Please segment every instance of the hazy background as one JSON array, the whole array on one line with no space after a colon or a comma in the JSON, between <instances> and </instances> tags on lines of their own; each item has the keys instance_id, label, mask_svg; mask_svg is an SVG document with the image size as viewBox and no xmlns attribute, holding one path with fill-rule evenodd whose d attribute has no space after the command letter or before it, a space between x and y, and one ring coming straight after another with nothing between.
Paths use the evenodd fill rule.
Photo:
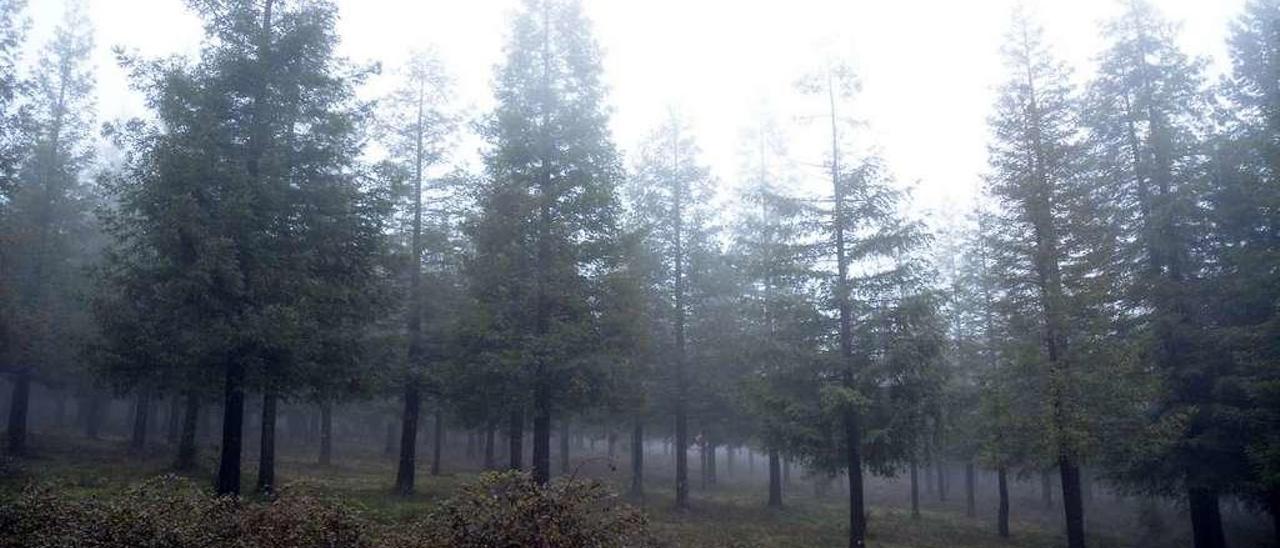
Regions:
<instances>
[{"instance_id":1,"label":"hazy background","mask_svg":"<svg viewBox=\"0 0 1280 548\"><path fill-rule=\"evenodd\" d=\"M858 116L867 122L862 143L879 151L901 183L917 185L916 206L925 212L965 210L986 165L987 117L1002 70L999 50L1016 0L585 0L585 6L605 53L605 72L615 113L612 121L618 145L630 152L671 105L690 117L705 158L725 189L735 182L742 136L767 109L792 133L792 154L802 162L820 162L824 128L794 121L808 113L792 84L819 60L832 55L849 60L863 82ZM385 81L413 48L435 47L455 78L460 99L474 115L486 112L491 103L490 83L494 64L500 59L506 24L517 0L339 0L341 53L358 62L382 62L384 77L373 80L363 93L374 98L385 89ZM140 97L129 90L124 73L115 64L111 48L119 46L151 56L195 53L202 34L198 20L187 11L184 0L86 0L96 30L99 119L105 121L144 113ZM1100 45L1099 24L1119 9L1115 0L1041 0L1024 2L1044 25L1055 52L1077 68L1077 79L1086 79ZM1214 76L1226 69L1225 34L1245 0L1153 0L1169 19L1183 23L1182 46L1190 53L1209 58ZM63 0L31 0L32 44L43 43L61 16ZM456 161L475 164L476 140L462 143ZM815 180L824 174L812 166Z\"/></svg>"}]
</instances>

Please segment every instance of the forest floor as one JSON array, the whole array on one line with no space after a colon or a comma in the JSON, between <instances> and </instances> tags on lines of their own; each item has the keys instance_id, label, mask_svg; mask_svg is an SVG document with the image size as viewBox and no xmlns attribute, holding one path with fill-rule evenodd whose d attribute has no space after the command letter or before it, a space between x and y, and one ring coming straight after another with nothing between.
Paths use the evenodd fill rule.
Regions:
<instances>
[{"instance_id":1,"label":"forest floor","mask_svg":"<svg viewBox=\"0 0 1280 548\"><path fill-rule=\"evenodd\" d=\"M797 477L781 511L764 507L765 484L759 460L751 471L740 461L736 476L731 476L721 463L720 485L701 490L694 468L690 511L675 510L669 469L654 461L662 460L660 454L649 459L646 499L641 504L659 534L677 546L754 547L838 547L847 545L847 502L833 483L826 497L814 497L811 483ZM1055 512L1033 510L1040 502L1030 482L1015 483L1024 491L1015 490L1011 539L1001 539L995 533L992 497L979 497L979 516L966 518L961 487L956 485L948 502L928 498L922 485L922 516L913 519L905 502L904 482L870 480L867 495L870 518L869 546L890 548L907 547L1052 547L1064 544ZM314 453L283 449L278 457L277 475L281 489L340 500L357 508L373 520L390 525L417 516L477 476L479 469L465 459L446 459L441 476L431 476L421 454L416 495L406 498L389 494L395 473L393 459L366 447L337 447L333 465L319 466ZM86 497L117 492L121 488L167 472L172 452L161 446L141 456L130 454L123 440L88 441L75 436L38 437L34 454L20 462L21 476L53 486L58 493ZM1130 507L1095 507L1090 546L1100 548L1128 546L1175 546L1188 544L1177 526L1176 508L1168 516L1142 517ZM613 467L604 456L586 456L573 462L578 474L610 482L621 492L630 478L624 467ZM250 492L255 475L256 450L245 448L244 492ZM214 463L212 448L202 447L203 478L208 479ZM1260 539L1250 529L1236 538L1238 546ZM17 488L14 481L0 481L0 490Z\"/></svg>"}]
</instances>

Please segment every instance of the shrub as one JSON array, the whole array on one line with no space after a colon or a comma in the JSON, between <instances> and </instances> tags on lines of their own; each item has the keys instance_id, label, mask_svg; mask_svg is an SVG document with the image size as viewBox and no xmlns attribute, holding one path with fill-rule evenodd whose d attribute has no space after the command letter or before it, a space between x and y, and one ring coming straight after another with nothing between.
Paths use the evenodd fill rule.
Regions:
<instances>
[{"instance_id":1,"label":"shrub","mask_svg":"<svg viewBox=\"0 0 1280 548\"><path fill-rule=\"evenodd\" d=\"M147 481L112 497L79 497L56 493L48 487L29 486L9 500L0 501L0 548L216 548L370 548L377 545L398 548L507 547L522 546L572 548L641 548L657 546L640 511L622 503L599 482L561 481L545 487L538 486L522 473L486 474L419 520L404 524L376 526L351 507L285 491L272 502L259 503L214 496L192 481L168 475Z\"/></svg>"},{"instance_id":2,"label":"shrub","mask_svg":"<svg viewBox=\"0 0 1280 548\"><path fill-rule=\"evenodd\" d=\"M576 548L635 548L659 546L658 540L650 533L646 519L640 511L622 502L599 481L559 480L547 486L539 486L526 474L516 472L484 473L478 481L461 488L459 493L433 511L424 520L398 532L389 540L393 546L435 548L454 547L469 548L522 546Z\"/></svg>"}]
</instances>

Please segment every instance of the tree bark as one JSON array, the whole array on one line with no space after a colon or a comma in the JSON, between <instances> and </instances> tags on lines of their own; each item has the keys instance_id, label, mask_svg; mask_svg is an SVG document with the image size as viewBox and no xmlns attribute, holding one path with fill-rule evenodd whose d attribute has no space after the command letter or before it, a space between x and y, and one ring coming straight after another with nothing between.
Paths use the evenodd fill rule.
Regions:
<instances>
[{"instance_id":1,"label":"tree bark","mask_svg":"<svg viewBox=\"0 0 1280 548\"><path fill-rule=\"evenodd\" d=\"M432 462L430 472L431 476L440 476L441 464L442 448L445 440L444 429L443 411L438 409L434 415L434 433Z\"/></svg>"},{"instance_id":2,"label":"tree bark","mask_svg":"<svg viewBox=\"0 0 1280 548\"><path fill-rule=\"evenodd\" d=\"M1276 545L1280 547L1280 486L1273 486L1268 489L1267 494L1267 501L1268 511L1272 519L1273 525L1273 530L1275 535Z\"/></svg>"},{"instance_id":3,"label":"tree bark","mask_svg":"<svg viewBox=\"0 0 1280 548\"><path fill-rule=\"evenodd\" d=\"M535 399L533 425L533 452L532 459L533 463L532 478L538 485L546 485L550 479L550 437L551 433L550 398L549 387L545 386L549 380L539 380L540 389L536 390Z\"/></svg>"},{"instance_id":4,"label":"tree bark","mask_svg":"<svg viewBox=\"0 0 1280 548\"><path fill-rule=\"evenodd\" d=\"M1191 488L1188 493L1194 543L1194 548L1225 548L1225 541L1217 493L1207 489Z\"/></svg>"},{"instance_id":5,"label":"tree bark","mask_svg":"<svg viewBox=\"0 0 1280 548\"><path fill-rule=\"evenodd\" d=\"M910 463L910 499L912 515L913 518L920 518L919 503L919 495L918 466L916 460L912 459Z\"/></svg>"},{"instance_id":6,"label":"tree bark","mask_svg":"<svg viewBox=\"0 0 1280 548\"><path fill-rule=\"evenodd\" d=\"M975 468L973 462L966 462L965 471L966 509L966 516L971 517L976 517L975 486Z\"/></svg>"},{"instance_id":7,"label":"tree bark","mask_svg":"<svg viewBox=\"0 0 1280 548\"><path fill-rule=\"evenodd\" d=\"M998 511L998 532L1000 537L1007 538L1010 536L1009 525L1009 517L1010 507L1007 477L1007 469L1002 466L997 469L998 483L999 504Z\"/></svg>"},{"instance_id":8,"label":"tree bark","mask_svg":"<svg viewBox=\"0 0 1280 548\"><path fill-rule=\"evenodd\" d=\"M643 481L644 440L643 435L643 421L636 420L633 427L631 450L631 469L632 473L631 484L631 495L637 499L643 500L644 496Z\"/></svg>"},{"instance_id":9,"label":"tree bark","mask_svg":"<svg viewBox=\"0 0 1280 548\"><path fill-rule=\"evenodd\" d=\"M330 466L332 459L332 403L326 402L321 404L320 409L321 420L320 421L320 445L319 464L323 466Z\"/></svg>"},{"instance_id":10,"label":"tree bark","mask_svg":"<svg viewBox=\"0 0 1280 548\"><path fill-rule=\"evenodd\" d=\"M492 470L496 468L495 451L495 445L496 427L491 423L487 423L485 428L484 449L484 470Z\"/></svg>"},{"instance_id":11,"label":"tree bark","mask_svg":"<svg viewBox=\"0 0 1280 548\"><path fill-rule=\"evenodd\" d=\"M150 391L146 388L140 388L136 395L132 433L130 441L130 450L135 453L139 453L145 450L150 408Z\"/></svg>"},{"instance_id":12,"label":"tree bark","mask_svg":"<svg viewBox=\"0 0 1280 548\"><path fill-rule=\"evenodd\" d=\"M274 494L275 476L275 437L278 397L274 387L269 387L264 391L261 417L259 466L256 489L260 494Z\"/></svg>"},{"instance_id":13,"label":"tree bark","mask_svg":"<svg viewBox=\"0 0 1280 548\"><path fill-rule=\"evenodd\" d=\"M26 453L29 400L30 399L31 374L29 369L24 367L19 370L14 376L8 421L8 449L11 454L21 455Z\"/></svg>"},{"instance_id":14,"label":"tree bark","mask_svg":"<svg viewBox=\"0 0 1280 548\"><path fill-rule=\"evenodd\" d=\"M768 492L768 501L767 506L770 508L782 508L783 504L782 493L781 460L779 452L776 448L770 448L768 452L769 479Z\"/></svg>"},{"instance_id":15,"label":"tree bark","mask_svg":"<svg viewBox=\"0 0 1280 548\"><path fill-rule=\"evenodd\" d=\"M225 370L223 423L219 470L217 478L216 493L220 495L240 495L242 435L244 404L244 363L237 357L232 357L226 365Z\"/></svg>"},{"instance_id":16,"label":"tree bark","mask_svg":"<svg viewBox=\"0 0 1280 548\"><path fill-rule=\"evenodd\" d=\"M166 443L171 446L177 446L181 435L183 402L181 394L174 393L170 399L169 408L167 415L166 436Z\"/></svg>"},{"instance_id":17,"label":"tree bark","mask_svg":"<svg viewBox=\"0 0 1280 548\"><path fill-rule=\"evenodd\" d=\"M196 440L197 428L200 412L199 397L193 389L184 395L185 400L181 433L179 441L175 468L180 471L192 471L196 468L197 449Z\"/></svg>"},{"instance_id":18,"label":"tree bark","mask_svg":"<svg viewBox=\"0 0 1280 548\"><path fill-rule=\"evenodd\" d=\"M1042 504L1046 510L1053 508L1052 481L1049 471L1046 469L1040 472Z\"/></svg>"},{"instance_id":19,"label":"tree bark","mask_svg":"<svg viewBox=\"0 0 1280 548\"><path fill-rule=\"evenodd\" d=\"M420 411L421 397L416 380L410 379L406 384L405 389L403 413L401 423L400 451L395 488L396 493L403 496L413 495L415 482L418 423Z\"/></svg>"},{"instance_id":20,"label":"tree bark","mask_svg":"<svg viewBox=\"0 0 1280 548\"><path fill-rule=\"evenodd\" d=\"M395 439L396 421L392 419L387 421L384 448L384 455L390 456L395 454Z\"/></svg>"},{"instance_id":21,"label":"tree bark","mask_svg":"<svg viewBox=\"0 0 1280 548\"><path fill-rule=\"evenodd\" d=\"M1079 468L1074 459L1064 455L1059 458L1059 465L1062 487L1062 496L1066 519L1069 548L1085 548L1083 503L1080 485Z\"/></svg>"},{"instance_id":22,"label":"tree bark","mask_svg":"<svg viewBox=\"0 0 1280 548\"><path fill-rule=\"evenodd\" d=\"M707 477L709 486L714 486L718 484L717 461L717 450L718 446L714 443L707 443Z\"/></svg>"},{"instance_id":23,"label":"tree bark","mask_svg":"<svg viewBox=\"0 0 1280 548\"><path fill-rule=\"evenodd\" d=\"M512 470L522 470L523 452L524 422L523 410L512 410L509 416L508 432L509 444L509 464L508 468Z\"/></svg>"},{"instance_id":24,"label":"tree bark","mask_svg":"<svg viewBox=\"0 0 1280 548\"><path fill-rule=\"evenodd\" d=\"M570 422L567 418L561 420L561 429L559 439L560 463L561 473L566 475L570 473Z\"/></svg>"},{"instance_id":25,"label":"tree bark","mask_svg":"<svg viewBox=\"0 0 1280 548\"><path fill-rule=\"evenodd\" d=\"M947 492L945 468L945 464L942 459L938 459L935 464L936 469L939 499L942 503L947 501Z\"/></svg>"}]
</instances>

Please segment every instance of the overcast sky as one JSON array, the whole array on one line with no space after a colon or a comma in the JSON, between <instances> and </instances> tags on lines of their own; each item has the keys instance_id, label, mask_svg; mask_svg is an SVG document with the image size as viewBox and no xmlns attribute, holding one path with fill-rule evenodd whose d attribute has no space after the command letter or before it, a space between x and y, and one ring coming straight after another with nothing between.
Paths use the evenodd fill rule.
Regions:
<instances>
[{"instance_id":1,"label":"overcast sky","mask_svg":"<svg viewBox=\"0 0 1280 548\"><path fill-rule=\"evenodd\" d=\"M868 123L861 139L878 149L899 181L913 185L920 209L960 211L975 191L986 161L987 119L1003 71L999 51L1015 0L584 0L604 54L616 142L631 151L672 104L688 115L714 174L728 186L735 178L742 133L753 125L764 104L799 135L822 130L787 122L805 113L792 84L824 54L846 57L861 78L860 116ZM499 61L508 19L519 0L339 0L341 53L355 61L380 61L387 68L400 64L411 49L435 46L456 79L460 97L478 113L490 106L492 66ZM87 0L96 29L99 118L107 120L141 113L141 100L130 92L123 74L114 64L111 48L118 45L151 56L196 52L201 36L200 24L180 0ZM1119 9L1116 0L1043 0L1026 2L1045 28L1058 55L1076 67L1078 78L1086 78L1101 44L1098 24ZM1154 0L1167 17L1182 23L1182 44L1189 53L1209 57L1216 72L1226 69L1225 36L1245 0ZM61 15L63 0L30 0L34 42L44 42ZM823 154L819 148L799 146L791 151L801 161L818 162Z\"/></svg>"}]
</instances>

